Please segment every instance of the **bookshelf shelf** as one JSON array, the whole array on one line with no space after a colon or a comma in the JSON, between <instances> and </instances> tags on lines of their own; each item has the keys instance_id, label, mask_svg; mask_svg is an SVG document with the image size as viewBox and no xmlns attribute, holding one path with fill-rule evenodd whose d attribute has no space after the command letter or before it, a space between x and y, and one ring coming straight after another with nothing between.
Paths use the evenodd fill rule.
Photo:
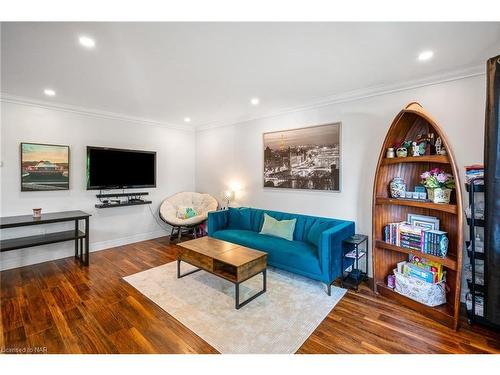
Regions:
<instances>
[{"instance_id":1,"label":"bookshelf shelf","mask_svg":"<svg viewBox=\"0 0 500 375\"><path fill-rule=\"evenodd\" d=\"M455 258L449 257L444 258L428 254L425 254L417 250L405 248L390 244L380 240L377 240L375 245L379 248L388 250L395 251L406 254L417 255L427 259L441 264L445 267L453 270L457 270L457 262Z\"/></svg>"},{"instance_id":2,"label":"bookshelf shelf","mask_svg":"<svg viewBox=\"0 0 500 375\"><path fill-rule=\"evenodd\" d=\"M396 205L422 208L446 212L454 214L457 214L457 205L453 204L439 204L431 202L401 199L388 198L384 197L376 197L376 204L379 205L389 205L387 204Z\"/></svg>"},{"instance_id":3,"label":"bookshelf shelf","mask_svg":"<svg viewBox=\"0 0 500 375\"><path fill-rule=\"evenodd\" d=\"M428 306L424 305L405 296L400 294L387 286L384 283L378 282L376 284L377 290L380 294L386 297L394 300L403 305L412 309L417 310L427 316L448 326L454 325L454 312L450 309L448 305L444 305L433 307Z\"/></svg>"},{"instance_id":4,"label":"bookshelf shelf","mask_svg":"<svg viewBox=\"0 0 500 375\"><path fill-rule=\"evenodd\" d=\"M404 163L427 163L448 164L450 163L448 156L438 155L422 155L424 156L414 157L388 158L382 159L382 164L385 165Z\"/></svg>"},{"instance_id":5,"label":"bookshelf shelf","mask_svg":"<svg viewBox=\"0 0 500 375\"><path fill-rule=\"evenodd\" d=\"M458 328L460 305L460 292L462 265L463 237L462 229L463 225L461 187L452 149L445 135L439 126L425 110L417 103L410 103L397 114L390 127L380 151L375 177L373 195L373 227L372 235L374 239L372 252L374 287L376 292L402 305L412 308L427 317L446 325L455 330ZM405 297L386 286L386 279L399 262L408 260L408 254L418 255L444 265L447 271L446 283L448 291L446 295L447 303L437 307L430 307ZM406 220L408 213L438 217L440 224L440 230L447 232L449 243L447 257L443 258L382 242L384 228L387 224ZM420 176L424 171L437 167L454 176L456 183L451 199L451 204L437 204L433 202L390 198L389 185L393 177L402 177L410 190L421 182ZM426 155L414 157L386 159L386 149L403 140L414 140L418 135L434 133L435 138L440 137L447 152L447 156L439 155Z\"/></svg>"}]
</instances>

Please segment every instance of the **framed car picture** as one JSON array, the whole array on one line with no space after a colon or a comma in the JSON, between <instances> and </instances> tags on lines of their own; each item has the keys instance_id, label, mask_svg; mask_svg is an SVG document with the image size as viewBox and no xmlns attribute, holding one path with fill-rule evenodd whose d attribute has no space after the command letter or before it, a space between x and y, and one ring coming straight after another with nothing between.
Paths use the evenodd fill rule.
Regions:
<instances>
[{"instance_id":1,"label":"framed car picture","mask_svg":"<svg viewBox=\"0 0 500 375\"><path fill-rule=\"evenodd\" d=\"M407 221L412 225L423 228L433 230L439 230L439 226L440 222L438 218L429 216L413 214L408 214Z\"/></svg>"},{"instance_id":2,"label":"framed car picture","mask_svg":"<svg viewBox=\"0 0 500 375\"><path fill-rule=\"evenodd\" d=\"M21 143L20 147L21 159L21 191L38 191L65 190L69 190L69 146L31 143Z\"/></svg>"}]
</instances>

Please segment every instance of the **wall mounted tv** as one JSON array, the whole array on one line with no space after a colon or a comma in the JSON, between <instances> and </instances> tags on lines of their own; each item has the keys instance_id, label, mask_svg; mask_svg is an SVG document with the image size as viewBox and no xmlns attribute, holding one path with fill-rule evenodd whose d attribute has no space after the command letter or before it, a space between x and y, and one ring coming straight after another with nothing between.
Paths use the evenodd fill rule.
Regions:
<instances>
[{"instance_id":1,"label":"wall mounted tv","mask_svg":"<svg viewBox=\"0 0 500 375\"><path fill-rule=\"evenodd\" d=\"M87 146L87 190L137 188L149 188L156 187L156 152L108 148Z\"/></svg>"}]
</instances>

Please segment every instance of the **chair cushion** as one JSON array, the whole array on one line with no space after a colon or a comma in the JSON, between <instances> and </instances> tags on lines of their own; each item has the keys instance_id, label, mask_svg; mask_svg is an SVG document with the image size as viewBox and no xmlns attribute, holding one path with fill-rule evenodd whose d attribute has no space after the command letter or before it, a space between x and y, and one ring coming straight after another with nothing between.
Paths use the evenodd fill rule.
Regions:
<instances>
[{"instance_id":1,"label":"chair cushion","mask_svg":"<svg viewBox=\"0 0 500 375\"><path fill-rule=\"evenodd\" d=\"M214 198L208 194L204 194L193 192L180 192L164 200L160 207L160 215L162 219L171 225L180 226L188 226L200 224L207 219L208 212L217 210L218 203L215 198ZM183 219L177 217L177 214L179 207L188 208L192 208L197 214L196 216Z\"/></svg>"},{"instance_id":2,"label":"chair cushion","mask_svg":"<svg viewBox=\"0 0 500 375\"><path fill-rule=\"evenodd\" d=\"M286 220L277 220L268 215L269 214L264 213L264 222L260 234L264 234L278 237L283 238L287 240L292 241L296 222L296 219Z\"/></svg>"},{"instance_id":3,"label":"chair cushion","mask_svg":"<svg viewBox=\"0 0 500 375\"><path fill-rule=\"evenodd\" d=\"M297 241L292 241L247 230L228 229L215 232L211 235L215 238L234 243L251 248L263 251L268 253L268 264L284 267L283 266L293 269L302 270L311 274L321 274L318 256L318 249L307 242Z\"/></svg>"}]
</instances>

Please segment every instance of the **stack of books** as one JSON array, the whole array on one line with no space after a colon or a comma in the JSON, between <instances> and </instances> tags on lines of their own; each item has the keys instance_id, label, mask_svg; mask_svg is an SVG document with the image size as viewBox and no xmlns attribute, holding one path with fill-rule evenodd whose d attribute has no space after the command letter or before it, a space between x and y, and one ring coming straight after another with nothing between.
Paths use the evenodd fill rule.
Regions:
<instances>
[{"instance_id":1,"label":"stack of books","mask_svg":"<svg viewBox=\"0 0 500 375\"><path fill-rule=\"evenodd\" d=\"M409 261L402 264L402 272L404 275L431 283L437 283L443 281L444 275L443 265L436 262L430 261L420 257L410 255Z\"/></svg>"},{"instance_id":2,"label":"stack of books","mask_svg":"<svg viewBox=\"0 0 500 375\"><path fill-rule=\"evenodd\" d=\"M445 257L448 249L448 242L447 233L443 231L426 229L418 226L411 225L406 222L401 222L397 223L389 223L384 229L384 242L401 247L419 251L423 253L441 257Z\"/></svg>"},{"instance_id":3,"label":"stack of books","mask_svg":"<svg viewBox=\"0 0 500 375\"><path fill-rule=\"evenodd\" d=\"M465 167L466 173L465 171L466 183L469 184L472 179L477 178L484 178L484 165L478 164L477 165L473 165L467 166ZM477 181L474 183L479 184L483 184L483 181Z\"/></svg>"}]
</instances>

